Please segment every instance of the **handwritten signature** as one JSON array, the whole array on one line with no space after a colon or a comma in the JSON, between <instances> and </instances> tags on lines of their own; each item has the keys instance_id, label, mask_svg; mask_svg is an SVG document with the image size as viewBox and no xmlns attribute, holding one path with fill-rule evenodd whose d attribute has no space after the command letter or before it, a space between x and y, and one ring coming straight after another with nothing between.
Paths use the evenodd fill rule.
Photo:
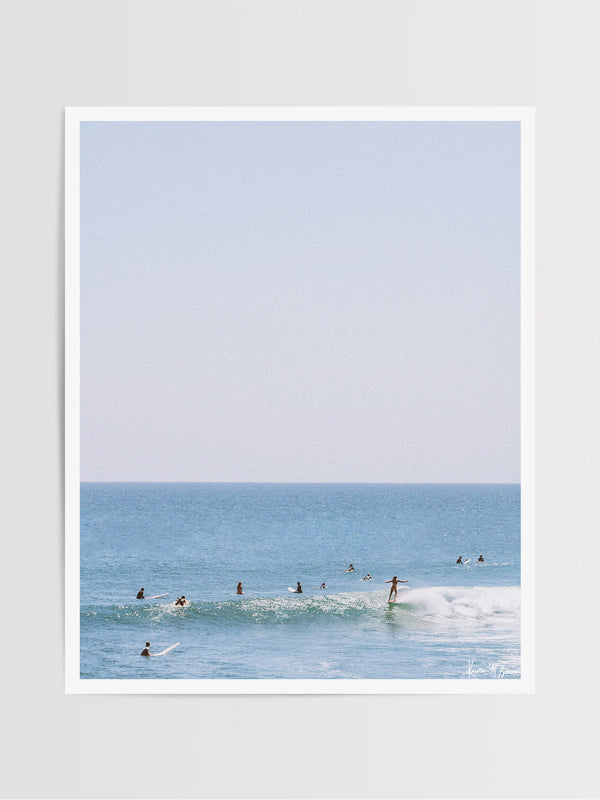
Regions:
<instances>
[{"instance_id":1,"label":"handwritten signature","mask_svg":"<svg viewBox=\"0 0 600 800\"><path fill-rule=\"evenodd\" d=\"M486 674L490 675L493 679L501 679L508 675L517 675L518 671L514 670L510 670L498 663L488 663L487 665L477 666L474 660L469 660L467 672L467 677L470 678L476 675Z\"/></svg>"}]
</instances>

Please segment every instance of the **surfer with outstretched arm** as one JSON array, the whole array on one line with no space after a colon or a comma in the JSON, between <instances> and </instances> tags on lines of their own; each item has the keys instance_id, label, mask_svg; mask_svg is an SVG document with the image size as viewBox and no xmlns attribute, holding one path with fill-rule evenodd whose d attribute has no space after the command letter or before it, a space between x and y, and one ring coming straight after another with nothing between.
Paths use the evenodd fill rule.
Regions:
<instances>
[{"instance_id":1,"label":"surfer with outstretched arm","mask_svg":"<svg viewBox=\"0 0 600 800\"><path fill-rule=\"evenodd\" d=\"M390 580L384 582L392 584L388 598L388 602L390 602L393 594L395 601L397 597L398 583L405 583L409 582L405 580L400 580L395 576Z\"/></svg>"},{"instance_id":2,"label":"surfer with outstretched arm","mask_svg":"<svg viewBox=\"0 0 600 800\"><path fill-rule=\"evenodd\" d=\"M146 642L146 645L140 655L145 656L151 656L150 649L149 651L150 646L150 642Z\"/></svg>"}]
</instances>

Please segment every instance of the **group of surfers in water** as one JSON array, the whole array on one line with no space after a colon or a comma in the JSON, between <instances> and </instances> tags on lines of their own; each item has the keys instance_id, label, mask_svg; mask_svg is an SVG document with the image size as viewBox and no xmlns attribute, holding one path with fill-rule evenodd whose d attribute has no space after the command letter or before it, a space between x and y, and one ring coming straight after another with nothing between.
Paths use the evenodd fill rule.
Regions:
<instances>
[{"instance_id":1,"label":"group of surfers in water","mask_svg":"<svg viewBox=\"0 0 600 800\"><path fill-rule=\"evenodd\" d=\"M399 580L395 575L393 578L384 582L393 584L391 585L388 601L393 597L396 598L399 583L407 583L408 581ZM189 604L184 594L180 597L178 597L174 603L175 606L185 606ZM240 595L244 595L242 581L237 583L236 594ZM136 599L148 599L144 594L143 586L136 595ZM304 593L301 584L298 580L296 589L292 592L297 594ZM366 581L372 581L373 577L368 573L359 580ZM351 573L355 571L352 563L344 572ZM311 587L311 589L327 589L325 581L319 587ZM149 653L143 653L141 655L149 655ZM462 563L460 560L456 563ZM481 556L479 560L483 560Z\"/></svg>"},{"instance_id":2,"label":"group of surfers in water","mask_svg":"<svg viewBox=\"0 0 600 800\"><path fill-rule=\"evenodd\" d=\"M396 575L393 578L384 582L392 584L388 598L388 602L397 598L398 584L409 582L405 580L399 580ZM174 606L185 606L189 604L185 596L183 595L175 600ZM146 599L143 586L136 595L136 599ZM237 585L236 590L236 594L240 595L244 594L241 580ZM292 592L297 594L304 593L301 584L298 580L296 589ZM370 581L374 579L368 572L360 581ZM460 555L455 563L460 564L466 564L470 559L464 561ZM355 571L352 562L344 572L351 573ZM325 581L319 587L310 587L313 589L327 589ZM484 563L484 558L481 553L477 561L479 563ZM149 653L143 652L142 655L149 655ZM147 649L149 645L147 642Z\"/></svg>"}]
</instances>

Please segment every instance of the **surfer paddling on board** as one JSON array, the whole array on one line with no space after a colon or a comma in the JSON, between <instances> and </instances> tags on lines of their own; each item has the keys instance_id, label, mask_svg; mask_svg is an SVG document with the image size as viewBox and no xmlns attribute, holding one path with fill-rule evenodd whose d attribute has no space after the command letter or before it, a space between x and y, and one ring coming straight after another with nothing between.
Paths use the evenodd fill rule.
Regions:
<instances>
[{"instance_id":1,"label":"surfer paddling on board","mask_svg":"<svg viewBox=\"0 0 600 800\"><path fill-rule=\"evenodd\" d=\"M177 598L175 602L175 606L184 606L188 604L188 602L185 597L185 595L181 595L183 596Z\"/></svg>"},{"instance_id":2,"label":"surfer paddling on board","mask_svg":"<svg viewBox=\"0 0 600 800\"><path fill-rule=\"evenodd\" d=\"M368 581L372 580L372 578L368 572L367 575L359 580L363 581Z\"/></svg>"},{"instance_id":3,"label":"surfer paddling on board","mask_svg":"<svg viewBox=\"0 0 600 800\"><path fill-rule=\"evenodd\" d=\"M142 587L136 596L136 599L145 599L144 592L144 588Z\"/></svg>"},{"instance_id":4,"label":"surfer paddling on board","mask_svg":"<svg viewBox=\"0 0 600 800\"><path fill-rule=\"evenodd\" d=\"M146 645L140 655L145 656L151 656L150 649L149 651L150 646L150 642L146 642Z\"/></svg>"},{"instance_id":5,"label":"surfer paddling on board","mask_svg":"<svg viewBox=\"0 0 600 800\"><path fill-rule=\"evenodd\" d=\"M388 602L390 602L392 598L392 593L394 596L394 600L398 599L397 598L398 583L405 583L409 582L405 580L400 580L395 576L390 580L384 582L392 584L388 598Z\"/></svg>"},{"instance_id":6,"label":"surfer paddling on board","mask_svg":"<svg viewBox=\"0 0 600 800\"><path fill-rule=\"evenodd\" d=\"M242 583L240 582L238 582L236 590L236 592L238 595L242 595L243 594L243 590Z\"/></svg>"},{"instance_id":7,"label":"surfer paddling on board","mask_svg":"<svg viewBox=\"0 0 600 800\"><path fill-rule=\"evenodd\" d=\"M350 564L348 569L345 570L345 572L354 572L354 569L353 564Z\"/></svg>"}]
</instances>

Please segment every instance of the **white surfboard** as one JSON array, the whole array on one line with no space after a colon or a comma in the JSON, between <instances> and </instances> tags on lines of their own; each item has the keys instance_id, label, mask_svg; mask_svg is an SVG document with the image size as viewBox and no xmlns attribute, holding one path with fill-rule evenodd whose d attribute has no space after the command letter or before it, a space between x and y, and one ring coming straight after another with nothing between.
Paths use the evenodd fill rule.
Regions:
<instances>
[{"instance_id":1,"label":"white surfboard","mask_svg":"<svg viewBox=\"0 0 600 800\"><path fill-rule=\"evenodd\" d=\"M156 656L160 656L164 655L180 644L176 643L162 651L152 655Z\"/></svg>"},{"instance_id":2,"label":"white surfboard","mask_svg":"<svg viewBox=\"0 0 600 800\"><path fill-rule=\"evenodd\" d=\"M164 593L164 594L153 596L149 599L157 599L166 597L168 594L169 593Z\"/></svg>"},{"instance_id":3,"label":"white surfboard","mask_svg":"<svg viewBox=\"0 0 600 800\"><path fill-rule=\"evenodd\" d=\"M296 591L298 590L297 589L290 587L288 587L288 591L292 593L300 593Z\"/></svg>"}]
</instances>

